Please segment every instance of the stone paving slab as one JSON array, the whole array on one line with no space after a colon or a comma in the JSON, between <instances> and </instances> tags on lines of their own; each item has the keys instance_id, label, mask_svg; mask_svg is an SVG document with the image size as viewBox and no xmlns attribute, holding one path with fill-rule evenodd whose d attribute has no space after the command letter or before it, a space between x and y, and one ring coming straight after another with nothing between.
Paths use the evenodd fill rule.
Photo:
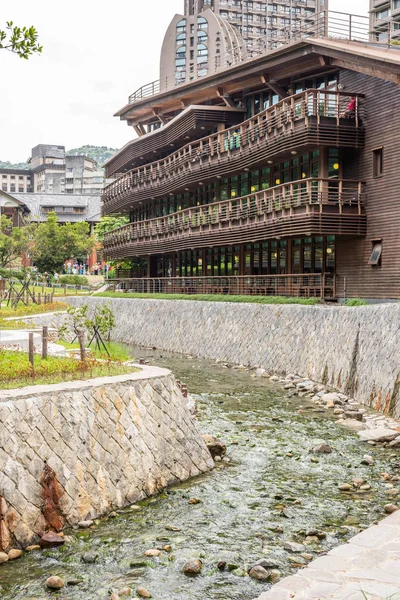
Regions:
<instances>
[{"instance_id":1,"label":"stone paving slab","mask_svg":"<svg viewBox=\"0 0 400 600\"><path fill-rule=\"evenodd\" d=\"M324 556L318 558L296 574L283 579L268 591L262 594L257 600L390 600L400 600L400 511L397 511L374 526L355 536L347 543L333 549Z\"/></svg>"}]
</instances>

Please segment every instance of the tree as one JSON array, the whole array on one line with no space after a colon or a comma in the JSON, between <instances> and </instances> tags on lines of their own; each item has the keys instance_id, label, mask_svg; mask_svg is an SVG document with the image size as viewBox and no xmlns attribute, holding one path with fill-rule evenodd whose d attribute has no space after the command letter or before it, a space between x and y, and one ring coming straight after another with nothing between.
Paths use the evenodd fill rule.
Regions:
<instances>
[{"instance_id":1,"label":"tree","mask_svg":"<svg viewBox=\"0 0 400 600\"><path fill-rule=\"evenodd\" d=\"M29 241L29 229L14 227L13 226L12 220L5 215L1 215L0 220L0 268L5 268L12 265L11 264L28 251Z\"/></svg>"},{"instance_id":2,"label":"tree","mask_svg":"<svg viewBox=\"0 0 400 600\"><path fill-rule=\"evenodd\" d=\"M40 54L42 51L42 46L39 45L38 40L38 34L34 26L18 28L12 21L6 22L6 28L3 30L0 29L0 49L4 49L16 54L21 58L28 59L33 53Z\"/></svg>"},{"instance_id":3,"label":"tree","mask_svg":"<svg viewBox=\"0 0 400 600\"><path fill-rule=\"evenodd\" d=\"M102 217L99 223L95 227L95 231L94 229L96 239L100 242L103 242L106 233L110 232L129 223L129 218L122 215L113 217L109 216Z\"/></svg>"},{"instance_id":4,"label":"tree","mask_svg":"<svg viewBox=\"0 0 400 600\"><path fill-rule=\"evenodd\" d=\"M59 225L55 211L48 214L47 221L37 226L34 232L34 237L32 254L33 262L41 272L47 271L49 272L62 271L65 261L70 258L81 259L85 259L95 245L95 241L93 237L89 236L90 227L88 223L82 222Z\"/></svg>"}]
</instances>

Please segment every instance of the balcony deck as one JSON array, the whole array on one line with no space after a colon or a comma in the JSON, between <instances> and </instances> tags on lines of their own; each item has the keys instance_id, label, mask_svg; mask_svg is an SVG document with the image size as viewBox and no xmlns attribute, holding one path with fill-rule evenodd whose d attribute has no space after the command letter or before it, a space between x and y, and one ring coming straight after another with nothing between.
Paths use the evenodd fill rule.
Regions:
<instances>
[{"instance_id":1,"label":"balcony deck","mask_svg":"<svg viewBox=\"0 0 400 600\"><path fill-rule=\"evenodd\" d=\"M287 98L239 125L189 144L164 159L128 172L106 187L103 194L104 214L128 212L133 203L151 199L197 186L199 181L210 182L220 177L264 164L269 160L280 159L321 146L358 148L364 144L364 133L362 123L362 108L359 95L327 90L308 90ZM356 97L356 108L353 119L343 117L351 97Z\"/></svg>"},{"instance_id":2,"label":"balcony deck","mask_svg":"<svg viewBox=\"0 0 400 600\"><path fill-rule=\"evenodd\" d=\"M308 235L338 235L361 236L366 233L366 217L364 211L364 194L362 182L346 180L308 178L285 184L240 198L186 209L167 216L129 224L106 235L104 241L104 250L108 258L115 259L182 250L188 248L196 248L250 242L255 240Z\"/></svg>"}]
</instances>

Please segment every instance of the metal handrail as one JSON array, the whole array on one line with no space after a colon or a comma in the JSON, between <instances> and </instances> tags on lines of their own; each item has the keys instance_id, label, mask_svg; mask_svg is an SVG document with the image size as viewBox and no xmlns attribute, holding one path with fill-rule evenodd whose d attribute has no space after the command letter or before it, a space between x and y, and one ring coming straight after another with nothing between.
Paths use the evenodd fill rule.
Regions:
<instances>
[{"instance_id":1,"label":"metal handrail","mask_svg":"<svg viewBox=\"0 0 400 600\"><path fill-rule=\"evenodd\" d=\"M279 213L290 216L300 207L320 207L321 212L324 205L337 206L340 215L344 206L356 206L358 214L362 214L364 196L363 185L361 181L320 178L307 178L283 184L245 196L189 208L167 215L125 225L118 229L106 234L104 240L104 249L111 249L116 246L142 238L157 238L171 233L180 234L188 231L203 232L211 227L226 223L241 225L245 219L253 223L264 222L267 216Z\"/></svg>"},{"instance_id":2,"label":"metal handrail","mask_svg":"<svg viewBox=\"0 0 400 600\"><path fill-rule=\"evenodd\" d=\"M354 123L356 127L362 124L362 109L359 100L364 94L352 94L339 91L310 89L286 98L238 125L189 143L165 158L134 169L124 174L103 189L103 202L107 205L114 198L119 198L132 193L143 186L159 185L161 179L170 180L179 177L183 169L192 171L194 168L202 166L205 160L215 156L229 155L244 146L257 144L266 137L273 136L287 128L293 129L295 122L304 119L307 126L310 117L316 117L319 122L324 117L335 118L338 126L344 116L346 106L352 96L356 98L356 102L354 114Z\"/></svg>"},{"instance_id":3,"label":"metal handrail","mask_svg":"<svg viewBox=\"0 0 400 600\"><path fill-rule=\"evenodd\" d=\"M336 275L328 273L301 273L297 274L232 275L221 276L215 275L196 276L137 278L118 278L109 280L109 288L118 291L130 291L138 293L149 293L192 294L255 295L263 296L267 295L282 296L332 298L336 298Z\"/></svg>"},{"instance_id":4,"label":"metal handrail","mask_svg":"<svg viewBox=\"0 0 400 600\"><path fill-rule=\"evenodd\" d=\"M280 47L304 38L317 37L323 37L336 38L363 43L378 42L369 31L369 18L363 15L355 15L337 11L325 10L314 14L306 16L300 19L293 19L291 23L282 27L268 29L267 35L259 38L257 47L252 46L245 49L241 47L235 48L220 59L222 55L211 57L208 62L208 73L202 77L216 73L230 66L256 58L264 54L275 50ZM130 95L129 104L139 101L164 91L185 85L186 81L180 81L176 79L176 72L148 84L143 86ZM382 44L390 47L392 38L389 34L387 43ZM191 73L197 78L197 73ZM391 25L388 30L393 31Z\"/></svg>"}]
</instances>

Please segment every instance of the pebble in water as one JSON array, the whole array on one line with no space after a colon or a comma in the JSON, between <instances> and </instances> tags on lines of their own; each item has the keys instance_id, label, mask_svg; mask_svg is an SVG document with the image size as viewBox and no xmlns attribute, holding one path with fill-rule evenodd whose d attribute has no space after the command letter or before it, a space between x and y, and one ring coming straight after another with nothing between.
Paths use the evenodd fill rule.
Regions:
<instances>
[{"instance_id":1,"label":"pebble in water","mask_svg":"<svg viewBox=\"0 0 400 600\"><path fill-rule=\"evenodd\" d=\"M201 572L202 567L202 563L200 560L196 559L196 560L189 561L183 568L183 573L188 576L196 576L200 574Z\"/></svg>"}]
</instances>

